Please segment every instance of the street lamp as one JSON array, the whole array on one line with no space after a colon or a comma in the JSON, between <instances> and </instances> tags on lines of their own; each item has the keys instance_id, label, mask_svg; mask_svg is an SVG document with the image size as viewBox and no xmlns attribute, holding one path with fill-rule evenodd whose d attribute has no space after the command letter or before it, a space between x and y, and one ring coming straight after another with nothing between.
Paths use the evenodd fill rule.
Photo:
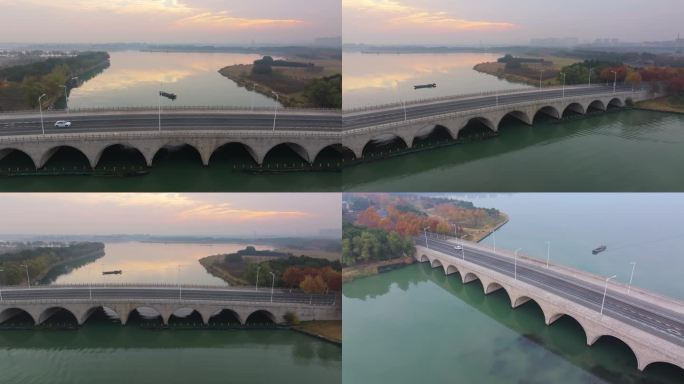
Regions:
<instances>
[{"instance_id":1,"label":"street lamp","mask_svg":"<svg viewBox=\"0 0 684 384\"><path fill-rule=\"evenodd\" d=\"M523 248L519 248L515 250L514 255L514 279L517 280L517 260L518 252Z\"/></svg>"},{"instance_id":2,"label":"street lamp","mask_svg":"<svg viewBox=\"0 0 684 384\"><path fill-rule=\"evenodd\" d=\"M274 116L273 127L273 131L275 131L277 115L279 99L279 95L275 91L271 91L276 97L275 107Z\"/></svg>"},{"instance_id":3,"label":"street lamp","mask_svg":"<svg viewBox=\"0 0 684 384\"><path fill-rule=\"evenodd\" d=\"M257 269L256 282L255 287L255 291L258 291L258 285L259 271L261 267L262 266L258 266Z\"/></svg>"},{"instance_id":4,"label":"street lamp","mask_svg":"<svg viewBox=\"0 0 684 384\"><path fill-rule=\"evenodd\" d=\"M179 296L179 301L182 301L182 288L180 276L181 272L181 266L179 263L177 267L178 269L178 278Z\"/></svg>"},{"instance_id":5,"label":"street lamp","mask_svg":"<svg viewBox=\"0 0 684 384\"><path fill-rule=\"evenodd\" d=\"M406 123L407 119L407 112L405 102L399 91L398 82L397 84L396 82L394 87L401 103L402 105L403 110L404 114L404 120Z\"/></svg>"},{"instance_id":6,"label":"street lamp","mask_svg":"<svg viewBox=\"0 0 684 384\"><path fill-rule=\"evenodd\" d=\"M496 251L496 234L495 236L496 231L494 231L492 232L493 240L493 249L495 253Z\"/></svg>"},{"instance_id":7,"label":"street lamp","mask_svg":"<svg viewBox=\"0 0 684 384\"><path fill-rule=\"evenodd\" d=\"M251 105L250 110L253 111L254 107L254 97L256 84L253 81L253 88L251 98Z\"/></svg>"},{"instance_id":8,"label":"street lamp","mask_svg":"<svg viewBox=\"0 0 684 384\"><path fill-rule=\"evenodd\" d=\"M604 292L600 313L602 318L603 315L603 311L606 297L607 291L607 287L609 280L613 279L613 278L617 277L617 275L613 275L613 276L606 278L605 283Z\"/></svg>"},{"instance_id":9,"label":"street lamp","mask_svg":"<svg viewBox=\"0 0 684 384\"><path fill-rule=\"evenodd\" d=\"M547 269L549 267L550 253L550 241L547 241L547 256L546 265Z\"/></svg>"},{"instance_id":10,"label":"street lamp","mask_svg":"<svg viewBox=\"0 0 684 384\"><path fill-rule=\"evenodd\" d=\"M2 301L3 300L2 295L1 286L2 286L0 283L0 301ZM0 272L4 272L4 269L0 269Z\"/></svg>"},{"instance_id":11,"label":"street lamp","mask_svg":"<svg viewBox=\"0 0 684 384\"><path fill-rule=\"evenodd\" d=\"M565 95L565 90L566 74L563 72L559 73L561 74L563 78L562 92L562 96L564 99Z\"/></svg>"},{"instance_id":12,"label":"street lamp","mask_svg":"<svg viewBox=\"0 0 684 384\"><path fill-rule=\"evenodd\" d=\"M542 77L544 70L540 70L540 74L539 89L542 89Z\"/></svg>"},{"instance_id":13,"label":"street lamp","mask_svg":"<svg viewBox=\"0 0 684 384\"><path fill-rule=\"evenodd\" d=\"M616 92L616 84L617 72L612 70L609 72L612 72L614 75L613 93L614 95Z\"/></svg>"},{"instance_id":14,"label":"street lamp","mask_svg":"<svg viewBox=\"0 0 684 384\"><path fill-rule=\"evenodd\" d=\"M38 99L39 108L40 112L41 122L42 134L45 135L44 123L43 119L42 106L41 102L42 98L47 97L47 95L46 94L42 94Z\"/></svg>"},{"instance_id":15,"label":"street lamp","mask_svg":"<svg viewBox=\"0 0 684 384\"><path fill-rule=\"evenodd\" d=\"M632 269L629 282L627 293L629 294L630 293L632 281L636 264L636 262L630 262L631 265L632 263Z\"/></svg>"},{"instance_id":16,"label":"street lamp","mask_svg":"<svg viewBox=\"0 0 684 384\"><path fill-rule=\"evenodd\" d=\"M590 64L589 69L589 77L588 75L589 79L588 86L591 87L591 79L592 69Z\"/></svg>"},{"instance_id":17,"label":"street lamp","mask_svg":"<svg viewBox=\"0 0 684 384\"><path fill-rule=\"evenodd\" d=\"M271 300L270 298L271 303L273 302L273 298L274 286L275 276L273 272L268 272L271 274L272 278L272 283L271 296Z\"/></svg>"},{"instance_id":18,"label":"street lamp","mask_svg":"<svg viewBox=\"0 0 684 384\"><path fill-rule=\"evenodd\" d=\"M429 247L427 235L427 227L424 228L424 233L426 245L426 248L429 249Z\"/></svg>"},{"instance_id":19,"label":"street lamp","mask_svg":"<svg viewBox=\"0 0 684 384\"><path fill-rule=\"evenodd\" d=\"M28 266L27 264L24 264L20 266L24 266L26 270L27 282L29 290L30 288L30 279L29 275Z\"/></svg>"}]
</instances>

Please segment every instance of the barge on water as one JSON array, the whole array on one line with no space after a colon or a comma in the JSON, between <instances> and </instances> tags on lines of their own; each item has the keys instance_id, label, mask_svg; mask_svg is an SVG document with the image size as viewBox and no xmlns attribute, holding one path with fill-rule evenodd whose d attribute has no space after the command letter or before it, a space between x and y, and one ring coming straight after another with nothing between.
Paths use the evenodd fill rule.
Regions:
<instances>
[{"instance_id":1,"label":"barge on water","mask_svg":"<svg viewBox=\"0 0 684 384\"><path fill-rule=\"evenodd\" d=\"M432 83L430 84L414 85L414 90L432 88L436 88L437 86L437 84L436 83Z\"/></svg>"},{"instance_id":2,"label":"barge on water","mask_svg":"<svg viewBox=\"0 0 684 384\"><path fill-rule=\"evenodd\" d=\"M104 271L103 270L102 275L118 275L122 274L122 270L114 270L112 271Z\"/></svg>"},{"instance_id":3,"label":"barge on water","mask_svg":"<svg viewBox=\"0 0 684 384\"><path fill-rule=\"evenodd\" d=\"M595 255L604 251L608 248L606 247L608 246L602 245L592 250L592 254Z\"/></svg>"}]
</instances>

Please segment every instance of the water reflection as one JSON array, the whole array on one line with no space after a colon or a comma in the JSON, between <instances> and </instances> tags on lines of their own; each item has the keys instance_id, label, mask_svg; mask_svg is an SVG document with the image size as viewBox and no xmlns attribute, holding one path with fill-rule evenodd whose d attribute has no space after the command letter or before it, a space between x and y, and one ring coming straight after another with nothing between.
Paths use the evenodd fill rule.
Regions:
<instances>
[{"instance_id":1,"label":"water reflection","mask_svg":"<svg viewBox=\"0 0 684 384\"><path fill-rule=\"evenodd\" d=\"M513 83L473 70L474 65L483 62L494 61L503 55L498 53L460 53L438 54L366 54L346 51L343 55L344 67L343 99L344 109L396 102L400 100L411 100L460 94L487 92L497 90L527 88L524 84ZM437 83L437 88L414 90L414 84Z\"/></svg>"},{"instance_id":2,"label":"water reflection","mask_svg":"<svg viewBox=\"0 0 684 384\"><path fill-rule=\"evenodd\" d=\"M125 51L110 53L110 67L98 75L91 78L85 78L80 86L71 90L69 100L69 108L156 106L161 101L162 107L173 106L215 106L270 107L274 105L274 100L242 88L218 72L223 67L235 64L248 64L259 58L259 55L223 53L176 53ZM176 93L179 98L175 101L159 98L158 93L160 87L167 92Z\"/></svg>"}]
</instances>

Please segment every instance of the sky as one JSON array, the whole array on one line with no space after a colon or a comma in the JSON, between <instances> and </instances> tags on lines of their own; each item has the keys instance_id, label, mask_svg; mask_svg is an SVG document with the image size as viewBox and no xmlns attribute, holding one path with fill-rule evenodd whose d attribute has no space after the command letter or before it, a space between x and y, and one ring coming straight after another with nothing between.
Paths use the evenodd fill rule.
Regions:
<instances>
[{"instance_id":1,"label":"sky","mask_svg":"<svg viewBox=\"0 0 684 384\"><path fill-rule=\"evenodd\" d=\"M7 193L0 196L0 211L2 215L0 222L0 235L101 235L124 234L220 236L303 236L318 235L321 229L341 229L341 195L336 193L262 194L257 193L205 194L149 194L53 193L49 194Z\"/></svg>"},{"instance_id":2,"label":"sky","mask_svg":"<svg viewBox=\"0 0 684 384\"><path fill-rule=\"evenodd\" d=\"M673 40L679 31L684 34L682 19L684 12L684 0L600 0L575 0L571 2L561 2L545 0L343 0L343 35L345 43L453 45L466 44L526 44L532 38L559 37L576 37L581 41L590 42L597 38L618 38L622 41L652 41Z\"/></svg>"},{"instance_id":3,"label":"sky","mask_svg":"<svg viewBox=\"0 0 684 384\"><path fill-rule=\"evenodd\" d=\"M218 44L268 44L311 43L316 37L335 37L341 35L341 13L340 0L262 0L256 1L234 0L0 0L0 42L24 43L185 43Z\"/></svg>"}]
</instances>

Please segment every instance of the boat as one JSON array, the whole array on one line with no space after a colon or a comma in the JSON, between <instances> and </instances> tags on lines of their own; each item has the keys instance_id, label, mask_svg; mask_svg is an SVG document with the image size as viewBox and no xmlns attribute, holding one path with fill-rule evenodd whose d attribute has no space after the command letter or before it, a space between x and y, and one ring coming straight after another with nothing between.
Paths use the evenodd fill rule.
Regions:
<instances>
[{"instance_id":1,"label":"boat","mask_svg":"<svg viewBox=\"0 0 684 384\"><path fill-rule=\"evenodd\" d=\"M595 255L602 252L606 250L608 248L604 245L602 245L592 250L592 254Z\"/></svg>"},{"instance_id":2,"label":"boat","mask_svg":"<svg viewBox=\"0 0 684 384\"><path fill-rule=\"evenodd\" d=\"M435 88L437 87L437 85L436 83L432 83L430 84L414 85L414 89L416 90L418 89Z\"/></svg>"},{"instance_id":3,"label":"boat","mask_svg":"<svg viewBox=\"0 0 684 384\"><path fill-rule=\"evenodd\" d=\"M160 90L159 95L167 98L171 100L176 100L177 96L178 95L161 91Z\"/></svg>"},{"instance_id":4,"label":"boat","mask_svg":"<svg viewBox=\"0 0 684 384\"><path fill-rule=\"evenodd\" d=\"M104 275L121 274L122 274L122 270L113 270L111 271L103 271L102 274Z\"/></svg>"}]
</instances>

